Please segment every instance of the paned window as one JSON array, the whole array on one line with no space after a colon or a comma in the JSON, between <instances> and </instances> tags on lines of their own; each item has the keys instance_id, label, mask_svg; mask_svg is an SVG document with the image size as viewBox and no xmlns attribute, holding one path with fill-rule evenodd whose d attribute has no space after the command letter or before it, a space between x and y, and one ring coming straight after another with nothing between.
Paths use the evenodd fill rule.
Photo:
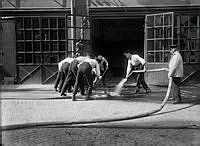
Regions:
<instances>
[{"instance_id":1,"label":"paned window","mask_svg":"<svg viewBox=\"0 0 200 146\"><path fill-rule=\"evenodd\" d=\"M67 39L66 34L66 18L64 17L18 17L16 20L16 40L17 64L54 64L65 58L67 52L66 45Z\"/></svg>"}]
</instances>

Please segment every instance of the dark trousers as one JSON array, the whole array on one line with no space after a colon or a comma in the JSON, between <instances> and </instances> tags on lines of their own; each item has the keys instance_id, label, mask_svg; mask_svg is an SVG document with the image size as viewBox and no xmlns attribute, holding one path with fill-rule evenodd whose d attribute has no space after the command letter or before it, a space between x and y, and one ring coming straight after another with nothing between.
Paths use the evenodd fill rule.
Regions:
<instances>
[{"instance_id":1,"label":"dark trousers","mask_svg":"<svg viewBox=\"0 0 200 146\"><path fill-rule=\"evenodd\" d=\"M92 68L90 64L86 62L84 62L81 64L80 65L78 69L76 80L74 87L73 94L76 95L78 91L79 87L82 93L83 91L84 93L84 78L86 81L88 86L87 93L87 97L90 97L91 93L92 93L93 81L94 80L92 72Z\"/></svg>"},{"instance_id":2,"label":"dark trousers","mask_svg":"<svg viewBox=\"0 0 200 146\"><path fill-rule=\"evenodd\" d=\"M58 71L56 79L54 84L54 88L57 90L61 77L61 71Z\"/></svg>"},{"instance_id":3,"label":"dark trousers","mask_svg":"<svg viewBox=\"0 0 200 146\"><path fill-rule=\"evenodd\" d=\"M59 92L61 92L64 82L68 74L68 70L69 70L70 63L65 62L67 63L62 64L61 69L61 74L59 86Z\"/></svg>"},{"instance_id":4,"label":"dark trousers","mask_svg":"<svg viewBox=\"0 0 200 146\"><path fill-rule=\"evenodd\" d=\"M180 77L172 77L173 84L172 85L172 95L176 102L177 101L181 101L180 87L181 79Z\"/></svg>"},{"instance_id":5,"label":"dark trousers","mask_svg":"<svg viewBox=\"0 0 200 146\"><path fill-rule=\"evenodd\" d=\"M100 70L100 74L102 76L102 79L101 80L102 80L102 84L105 86L106 84L105 84L105 78L108 70ZM102 75L103 75L103 76Z\"/></svg>"},{"instance_id":6,"label":"dark trousers","mask_svg":"<svg viewBox=\"0 0 200 146\"><path fill-rule=\"evenodd\" d=\"M77 74L78 66L77 68L78 62L79 61L75 60L70 63L68 73L66 78L65 79L63 86L61 90L61 95L63 95L66 91L70 89L70 87L74 85L75 83L76 78Z\"/></svg>"},{"instance_id":7,"label":"dark trousers","mask_svg":"<svg viewBox=\"0 0 200 146\"><path fill-rule=\"evenodd\" d=\"M145 80L144 73L142 72L143 73L138 73L137 76L137 81L136 85L137 89L140 89L142 87L139 85L143 85L141 86L146 90L150 89L149 88ZM136 67L136 69L141 70L145 69L144 68L144 66L140 65Z\"/></svg>"}]
</instances>

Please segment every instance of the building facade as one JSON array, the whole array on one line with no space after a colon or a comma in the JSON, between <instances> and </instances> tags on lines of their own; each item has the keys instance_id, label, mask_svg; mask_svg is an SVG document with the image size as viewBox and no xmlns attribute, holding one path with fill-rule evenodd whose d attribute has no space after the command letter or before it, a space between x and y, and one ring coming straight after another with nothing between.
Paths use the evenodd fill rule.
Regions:
<instances>
[{"instance_id":1,"label":"building facade","mask_svg":"<svg viewBox=\"0 0 200 146\"><path fill-rule=\"evenodd\" d=\"M125 76L126 60L123 56L123 51L129 49L144 57L147 62L148 69L167 67L169 59L169 46L176 43L179 47L184 61L185 76L200 68L200 1L198 0L104 0L88 0L88 14L81 15L84 11L81 10L84 6L83 0L74 0L80 7L75 7L76 11L80 11L73 21L71 14L71 0L17 0L13 1L5 0L0 0L0 11L1 17L0 24L0 37L1 53L0 58L1 76L1 80L5 80L8 76L17 83L51 83L55 78L57 70L57 62L74 53L74 47L72 43L82 39L86 47L83 50L83 52L91 51L96 54L101 54L107 58L110 64L110 71L113 76ZM166 84L168 80L166 72L147 73L146 78L150 84ZM71 22L76 21L75 25Z\"/></svg>"}]
</instances>

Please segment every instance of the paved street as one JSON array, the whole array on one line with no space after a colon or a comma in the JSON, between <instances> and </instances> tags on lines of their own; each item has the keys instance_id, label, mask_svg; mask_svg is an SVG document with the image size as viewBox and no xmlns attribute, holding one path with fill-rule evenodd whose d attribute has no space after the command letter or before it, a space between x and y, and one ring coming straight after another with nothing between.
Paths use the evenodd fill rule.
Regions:
<instances>
[{"instance_id":1,"label":"paved street","mask_svg":"<svg viewBox=\"0 0 200 146\"><path fill-rule=\"evenodd\" d=\"M137 94L133 94L134 90L134 84L127 83L124 87L121 96L107 96L103 91L112 92L115 86L111 84L106 88L104 87L97 87L93 94L94 100L90 101L86 101L78 94L78 101L74 102L70 100L70 94L66 97L60 97L59 94L53 91L53 85L34 85L2 86L1 99L2 124L3 128L2 137L2 142L6 145L27 145L31 144L34 145L38 144L43 145L100 145L177 145L188 145L192 144L196 145L200 145L200 116L198 111L200 111L200 90L200 84L194 84L191 86L183 86L182 89L183 104L173 105L170 100L161 112L148 117L113 122L76 125L72 125L73 122L92 121L106 119L133 117L146 112L157 109L165 96L167 88L163 87L151 86L152 93L146 94L142 91Z\"/></svg>"}]
</instances>

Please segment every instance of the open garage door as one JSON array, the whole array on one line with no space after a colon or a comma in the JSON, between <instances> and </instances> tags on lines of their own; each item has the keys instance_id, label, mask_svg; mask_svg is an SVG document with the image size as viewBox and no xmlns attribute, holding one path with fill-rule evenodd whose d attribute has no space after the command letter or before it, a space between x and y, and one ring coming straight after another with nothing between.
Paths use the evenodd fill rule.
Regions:
<instances>
[{"instance_id":1,"label":"open garage door","mask_svg":"<svg viewBox=\"0 0 200 146\"><path fill-rule=\"evenodd\" d=\"M145 53L144 51L145 56L145 60L147 60L149 69L159 68L166 67L168 66L168 62L170 57L169 50L170 45L172 45L174 40L174 14L175 13L172 12L168 13L163 13L148 15L146 15L145 22ZM152 73L148 74L148 82L153 84L157 84L161 85L162 84L167 84L168 81L166 72L158 72L156 73Z\"/></svg>"}]
</instances>

